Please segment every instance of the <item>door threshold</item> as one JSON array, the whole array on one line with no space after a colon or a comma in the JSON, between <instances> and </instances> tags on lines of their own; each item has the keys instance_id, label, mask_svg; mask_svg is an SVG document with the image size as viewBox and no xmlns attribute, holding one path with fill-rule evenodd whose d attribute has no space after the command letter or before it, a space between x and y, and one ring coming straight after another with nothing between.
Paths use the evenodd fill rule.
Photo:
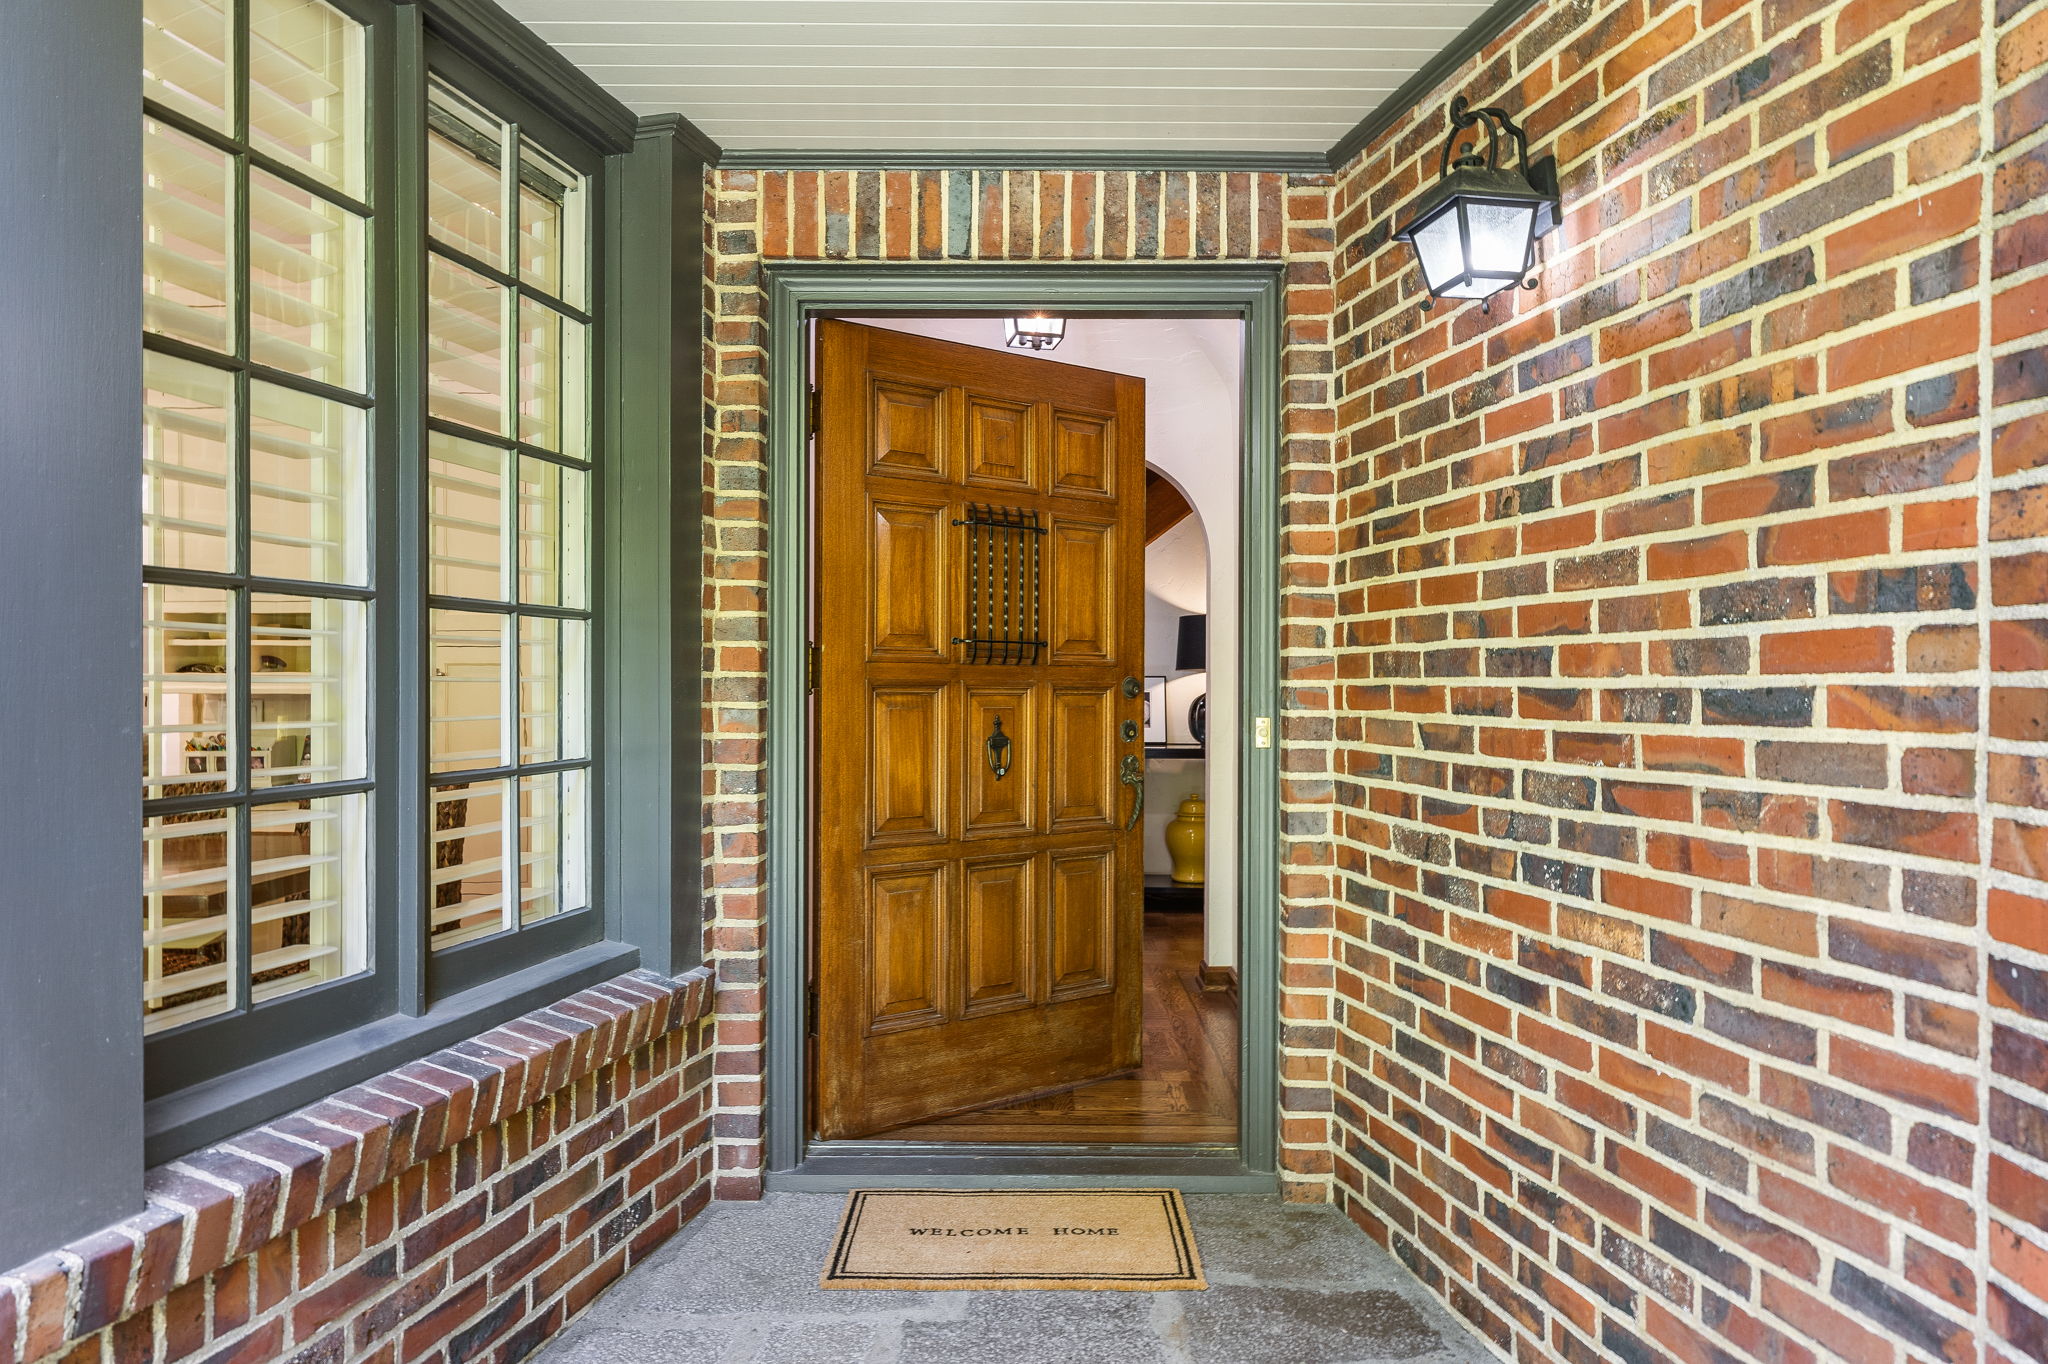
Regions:
<instances>
[{"instance_id":1,"label":"door threshold","mask_svg":"<svg viewBox=\"0 0 2048 1364\"><path fill-rule=\"evenodd\" d=\"M793 1169L766 1172L765 1185L768 1191L839 1192L868 1187L1015 1188L1170 1187L1189 1193L1272 1193L1278 1191L1278 1174L1247 1169L1236 1146L1190 1145L985 1143L854 1140L809 1142L802 1161Z\"/></svg>"}]
</instances>

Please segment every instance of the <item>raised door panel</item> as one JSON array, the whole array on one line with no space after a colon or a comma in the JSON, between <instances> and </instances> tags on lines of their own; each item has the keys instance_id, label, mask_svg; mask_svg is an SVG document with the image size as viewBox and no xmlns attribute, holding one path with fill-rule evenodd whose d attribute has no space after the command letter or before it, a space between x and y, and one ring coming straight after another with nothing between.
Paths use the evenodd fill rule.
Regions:
<instances>
[{"instance_id":1,"label":"raised door panel","mask_svg":"<svg viewBox=\"0 0 2048 1364\"><path fill-rule=\"evenodd\" d=\"M945 446L944 389L878 378L872 387L869 464L872 473L901 477L943 479L946 475Z\"/></svg>"},{"instance_id":2,"label":"raised door panel","mask_svg":"<svg viewBox=\"0 0 2048 1364\"><path fill-rule=\"evenodd\" d=\"M1108 664L1117 657L1115 597L1115 524L1057 518L1049 534L1046 602L1049 661L1055 664Z\"/></svg>"},{"instance_id":3,"label":"raised door panel","mask_svg":"<svg viewBox=\"0 0 2048 1364\"><path fill-rule=\"evenodd\" d=\"M1026 490L1037 485L1038 454L1034 437L1033 409L1030 405L977 396L967 398L966 475L967 484Z\"/></svg>"},{"instance_id":4,"label":"raised door panel","mask_svg":"<svg viewBox=\"0 0 2048 1364\"><path fill-rule=\"evenodd\" d=\"M1054 855L1050 860L1048 997L1054 1000L1108 990L1114 980L1115 894L1114 855L1107 850Z\"/></svg>"},{"instance_id":5,"label":"raised door panel","mask_svg":"<svg viewBox=\"0 0 2048 1364\"><path fill-rule=\"evenodd\" d=\"M938 1021L941 1017L942 941L946 870L941 864L872 870L867 881L868 1032L893 1031Z\"/></svg>"},{"instance_id":6,"label":"raised door panel","mask_svg":"<svg viewBox=\"0 0 2048 1364\"><path fill-rule=\"evenodd\" d=\"M871 694L870 844L887 845L936 841L944 836L945 787L941 756L945 691L941 685L876 688Z\"/></svg>"},{"instance_id":7,"label":"raised door panel","mask_svg":"<svg viewBox=\"0 0 2048 1364\"><path fill-rule=\"evenodd\" d=\"M943 661L946 647L941 635L946 507L875 501L870 515L870 657L890 660Z\"/></svg>"},{"instance_id":8,"label":"raised door panel","mask_svg":"<svg viewBox=\"0 0 2048 1364\"><path fill-rule=\"evenodd\" d=\"M959 750L963 756L965 799L962 833L965 838L1011 837L1032 832L1036 826L1034 802L1038 769L1037 728L1030 686L971 686L966 689L962 708L963 728ZM989 743L1000 726L1000 734L1007 739L1007 771L998 776Z\"/></svg>"},{"instance_id":9,"label":"raised door panel","mask_svg":"<svg viewBox=\"0 0 2048 1364\"><path fill-rule=\"evenodd\" d=\"M1050 824L1052 829L1099 828L1114 822L1117 805L1116 788L1113 771L1115 743L1114 689L1062 688L1053 692L1047 757L1050 770Z\"/></svg>"},{"instance_id":10,"label":"raised door panel","mask_svg":"<svg viewBox=\"0 0 2048 1364\"><path fill-rule=\"evenodd\" d=\"M1032 914L1034 899L1034 862L1027 857L965 863L963 867L963 924L961 960L963 1015L971 1016L1025 1006L1032 1002Z\"/></svg>"},{"instance_id":11,"label":"raised door panel","mask_svg":"<svg viewBox=\"0 0 2048 1364\"><path fill-rule=\"evenodd\" d=\"M1114 422L1111 418L1056 410L1052 420L1053 493L1061 495L1112 498L1116 494Z\"/></svg>"}]
</instances>

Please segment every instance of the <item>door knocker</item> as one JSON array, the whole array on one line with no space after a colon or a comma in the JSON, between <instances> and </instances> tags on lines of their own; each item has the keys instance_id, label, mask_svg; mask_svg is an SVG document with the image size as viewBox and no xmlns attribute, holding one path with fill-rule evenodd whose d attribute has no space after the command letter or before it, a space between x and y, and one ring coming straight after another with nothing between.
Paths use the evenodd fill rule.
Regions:
<instances>
[{"instance_id":1,"label":"door knocker","mask_svg":"<svg viewBox=\"0 0 2048 1364\"><path fill-rule=\"evenodd\" d=\"M1011 766L1013 745L1011 739L1003 732L1003 723L1001 715L993 717L993 731L986 740L985 746L986 760L995 780L1000 781L1006 776Z\"/></svg>"}]
</instances>

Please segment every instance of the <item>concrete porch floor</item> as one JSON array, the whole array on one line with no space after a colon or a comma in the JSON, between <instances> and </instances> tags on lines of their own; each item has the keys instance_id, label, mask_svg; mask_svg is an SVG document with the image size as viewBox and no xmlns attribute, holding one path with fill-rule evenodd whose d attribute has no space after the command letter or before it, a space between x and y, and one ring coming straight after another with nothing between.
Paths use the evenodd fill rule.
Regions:
<instances>
[{"instance_id":1,"label":"concrete porch floor","mask_svg":"<svg viewBox=\"0 0 2048 1364\"><path fill-rule=\"evenodd\" d=\"M659 1253L620 1282L534 1360L539 1364L1353 1364L1387 1359L1436 1364L1476 1364L1490 1357L1414 1280L1329 1206L1289 1206L1272 1197L1208 1195L1187 1198L1210 1289L1185 1293L824 1291L816 1281L844 1202L840 1195L774 1194L756 1203L713 1204Z\"/></svg>"}]
</instances>

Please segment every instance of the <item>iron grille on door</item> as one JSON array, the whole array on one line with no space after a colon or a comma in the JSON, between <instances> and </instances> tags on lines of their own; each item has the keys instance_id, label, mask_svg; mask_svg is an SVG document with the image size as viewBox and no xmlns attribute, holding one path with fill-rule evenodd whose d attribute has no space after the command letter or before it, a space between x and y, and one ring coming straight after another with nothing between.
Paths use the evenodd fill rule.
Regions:
<instances>
[{"instance_id":1,"label":"iron grille on door","mask_svg":"<svg viewBox=\"0 0 2048 1364\"><path fill-rule=\"evenodd\" d=\"M1040 633L1040 570L1041 540L1045 532L1036 511L971 503L966 517L952 522L967 529L966 635L954 637L951 643L967 645L967 663L1034 665L1045 645Z\"/></svg>"}]
</instances>

